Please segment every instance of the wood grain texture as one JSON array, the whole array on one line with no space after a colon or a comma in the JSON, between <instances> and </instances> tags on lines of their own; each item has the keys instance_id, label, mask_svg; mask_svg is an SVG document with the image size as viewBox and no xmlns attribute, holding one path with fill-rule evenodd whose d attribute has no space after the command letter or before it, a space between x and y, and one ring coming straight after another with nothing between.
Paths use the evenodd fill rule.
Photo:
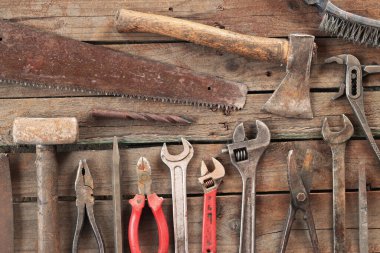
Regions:
<instances>
[{"instance_id":1,"label":"wood grain texture","mask_svg":"<svg viewBox=\"0 0 380 253\"><path fill-rule=\"evenodd\" d=\"M151 34L118 34L114 28L113 19L117 9L124 8L144 12L148 12L186 19L237 32L268 37L284 37L293 32L307 33L319 36L326 35L318 30L321 18L316 8L307 5L301 0L274 0L270 1L264 0L251 1L247 0L232 0L228 1L216 0L197 0L193 1L177 0L149 0L145 1L121 0L104 1L100 0L90 1L76 1L72 0L58 1L37 1L23 0L17 1L5 0L0 3L0 17L7 19L11 19L38 27L81 40L90 41L162 41L171 39ZM334 0L336 5L346 10L357 14L380 19L380 6L376 1Z\"/></svg>"},{"instance_id":2,"label":"wood grain texture","mask_svg":"<svg viewBox=\"0 0 380 253\"><path fill-rule=\"evenodd\" d=\"M271 195L257 195L257 215L256 220L257 228L256 239L257 251L266 253L277 252L284 223L289 203L289 194L275 194ZM238 252L240 210L241 197L237 196L218 196L217 201L217 230L218 252ZM31 203L15 203L16 252L23 252L35 251L36 233L36 203ZM332 252L332 226L331 222L332 218L331 206L332 198L331 193L311 194L311 202L318 238L320 242L321 252L327 253ZM190 252L200 252L201 246L200 232L202 228L202 219L203 197L189 197L188 202L189 242ZM61 231L60 237L62 252L70 252L72 238L75 226L76 210L75 201L61 201L59 210ZM108 214L113 202L97 200L94 207L96 221L102 234L107 252L113 252L113 233L112 216ZM357 193L347 193L347 209L351 211L347 213L347 252L351 253L358 252L358 222ZM380 202L380 192L368 192L368 209L370 213L369 222L370 252L376 252L380 250L380 235L379 231L380 215L376 210ZM143 252L155 252L157 248L157 233L153 216L147 207L143 212L140 227L140 245ZM293 224L287 252L307 253L312 251L306 225L300 214ZM79 245L80 252L98 252L97 245L89 224L85 224ZM163 209L168 221L171 242L173 239L171 208L171 198L165 198ZM123 217L129 217L130 207L124 200L125 210ZM170 252L174 252L172 247Z\"/></svg>"},{"instance_id":3,"label":"wood grain texture","mask_svg":"<svg viewBox=\"0 0 380 253\"><path fill-rule=\"evenodd\" d=\"M301 141L297 142L284 142L272 143L264 154L258 165L257 174L257 192L272 192L289 191L286 166L287 154L290 149L295 149L301 151L310 148L316 151L316 164L313 182L313 190L332 190L332 167L331 152L329 146L322 141ZM58 190L60 196L75 196L74 183L79 159L87 159L96 186L95 195L111 196L112 184L111 179L112 153L110 149L102 151L78 151L69 153L63 152L58 154L59 173ZM134 195L137 190L136 162L142 154L149 159L152 167L153 190L160 194L170 194L170 171L160 159L161 146L122 149L120 153L121 157L120 166L123 172L122 179L122 195ZM228 155L220 152L226 146L222 144L199 144L194 146L195 153L187 171L187 189L189 194L202 194L202 189L197 179L200 175L200 165L202 160L211 163L211 157L217 157L225 167L226 175L218 191L226 194L231 193L241 193L241 179L240 175L230 162ZM357 168L361 161L365 160L367 169L367 184L374 189L380 188L380 165L375 155L371 153L371 148L366 141L350 141L347 146L346 165L346 187L351 190L358 189ZM10 154L11 173L13 184L13 195L18 198L36 197L36 172L34 164L35 155L31 153ZM181 146L170 145L168 150L173 153L181 152Z\"/></svg>"},{"instance_id":4,"label":"wood grain texture","mask_svg":"<svg viewBox=\"0 0 380 253\"><path fill-rule=\"evenodd\" d=\"M238 122L246 122L248 134L252 134L254 120L258 119L264 121L268 126L271 132L272 140L279 139L298 139L321 138L321 128L322 120L327 116L333 116L331 123L333 127L340 126L340 114L346 113L354 125L356 138L364 136L347 100L343 98L335 101L331 101L332 93L312 93L311 99L315 117L311 120L294 119L290 120L261 112L261 108L271 94L253 94L248 96L246 105L243 110L233 112L227 116L221 111L214 112L207 108L165 103L109 97L63 98L2 99L2 104L0 128L0 137L1 145L13 145L10 131L14 118L19 116L28 117L77 117L80 126L79 137L79 143L83 144L106 143L111 143L114 135L120 136L125 143L137 143L178 141L181 136L187 138L191 141L225 141L230 140L234 129ZM99 108L103 105L116 110L121 110L127 108L132 111L148 111L152 113L161 113L180 114L185 116L194 122L191 126L170 126L152 122L146 122L134 121L94 119L89 115L89 111L95 107ZM380 111L379 91L365 92L365 109L369 124L375 136L380 136L380 123L379 119Z\"/></svg>"}]
</instances>

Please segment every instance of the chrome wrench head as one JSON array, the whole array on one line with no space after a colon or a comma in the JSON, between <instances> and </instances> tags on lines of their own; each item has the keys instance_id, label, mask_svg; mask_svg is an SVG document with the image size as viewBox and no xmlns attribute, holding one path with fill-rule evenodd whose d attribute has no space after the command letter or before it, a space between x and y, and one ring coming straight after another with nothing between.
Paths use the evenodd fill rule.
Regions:
<instances>
[{"instance_id":1,"label":"chrome wrench head","mask_svg":"<svg viewBox=\"0 0 380 253\"><path fill-rule=\"evenodd\" d=\"M213 189L217 189L225 175L225 170L223 166L219 161L212 157L212 160L214 165L214 169L211 173L208 169L203 160L201 163L201 177L198 178L198 180L202 186L203 189L205 193L206 193L213 190Z\"/></svg>"},{"instance_id":2,"label":"chrome wrench head","mask_svg":"<svg viewBox=\"0 0 380 253\"><path fill-rule=\"evenodd\" d=\"M331 131L327 118L324 119L322 129L322 134L325 141L330 144L337 144L344 143L352 137L354 130L353 126L351 122L348 118L348 117L343 114L342 116L343 120L343 127L340 131L336 132Z\"/></svg>"},{"instance_id":3,"label":"chrome wrench head","mask_svg":"<svg viewBox=\"0 0 380 253\"><path fill-rule=\"evenodd\" d=\"M181 138L184 149L181 153L177 155L173 155L168 152L166 144L163 145L161 152L161 158L164 163L170 168L171 176L172 190L173 212L173 222L174 226L175 252L181 252L188 253L187 211L187 202L186 179L186 172L188 164L193 156L194 152L192 145L188 141L183 138Z\"/></svg>"}]
</instances>

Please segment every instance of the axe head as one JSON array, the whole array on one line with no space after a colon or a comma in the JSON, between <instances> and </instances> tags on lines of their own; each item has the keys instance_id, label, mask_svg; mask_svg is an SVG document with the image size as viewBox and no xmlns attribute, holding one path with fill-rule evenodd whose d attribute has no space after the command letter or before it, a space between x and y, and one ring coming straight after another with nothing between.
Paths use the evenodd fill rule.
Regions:
<instances>
[{"instance_id":1,"label":"axe head","mask_svg":"<svg viewBox=\"0 0 380 253\"><path fill-rule=\"evenodd\" d=\"M315 47L314 36L302 34L293 34L289 36L289 47L286 71L286 75L282 82L270 98L264 105L262 109L267 112L285 117L304 118L313 118L313 113L311 108L309 83L311 63Z\"/></svg>"}]
</instances>

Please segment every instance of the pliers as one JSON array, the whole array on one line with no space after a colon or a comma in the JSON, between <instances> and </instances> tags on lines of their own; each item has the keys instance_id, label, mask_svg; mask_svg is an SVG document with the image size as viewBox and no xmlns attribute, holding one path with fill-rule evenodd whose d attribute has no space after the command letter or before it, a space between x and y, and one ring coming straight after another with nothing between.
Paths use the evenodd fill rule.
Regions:
<instances>
[{"instance_id":1,"label":"pliers","mask_svg":"<svg viewBox=\"0 0 380 253\"><path fill-rule=\"evenodd\" d=\"M139 241L138 232L140 217L145 204L145 195L147 195L148 204L151 209L156 221L158 229L159 241L158 253L167 253L169 248L169 235L167 222L165 218L164 214L162 210L163 197L158 197L156 193L151 193L151 185L152 181L151 176L151 169L150 165L148 161L145 157L140 157L140 159L138 160L136 168L138 177L138 192L133 199L128 200L132 207L132 213L130 217L128 229L128 236L131 253L141 253L139 245Z\"/></svg>"},{"instance_id":2,"label":"pliers","mask_svg":"<svg viewBox=\"0 0 380 253\"><path fill-rule=\"evenodd\" d=\"M286 249L292 225L295 219L296 214L299 209L304 213L304 218L307 223L312 244L314 253L320 253L318 240L315 228L314 220L312 214L310 204L310 192L312 184L312 169L313 155L311 150L307 150L306 153L303 166L300 170L299 168L298 170L293 150L290 150L288 156L288 180L290 191L291 196L291 200L288 211L288 215L286 221L285 226L281 240L280 253L284 253Z\"/></svg>"},{"instance_id":3,"label":"pliers","mask_svg":"<svg viewBox=\"0 0 380 253\"><path fill-rule=\"evenodd\" d=\"M78 251L78 245L80 233L83 227L84 219L86 214L95 235L99 250L100 253L104 253L104 246L103 241L95 220L93 207L95 200L93 194L94 185L92 177L88 166L86 160L80 160L79 165L77 170L77 174L75 182L76 199L77 213L77 221L74 236L72 248L72 252L75 253Z\"/></svg>"}]
</instances>

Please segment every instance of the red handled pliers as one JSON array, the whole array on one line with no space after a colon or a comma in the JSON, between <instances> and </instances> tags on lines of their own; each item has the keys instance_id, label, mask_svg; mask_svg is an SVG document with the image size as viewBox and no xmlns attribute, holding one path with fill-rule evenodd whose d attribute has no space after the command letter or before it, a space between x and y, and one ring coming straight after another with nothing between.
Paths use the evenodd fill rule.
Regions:
<instances>
[{"instance_id":1,"label":"red handled pliers","mask_svg":"<svg viewBox=\"0 0 380 253\"><path fill-rule=\"evenodd\" d=\"M139 245L139 241L138 232L140 217L145 204L145 195L147 195L148 204L151 209L156 221L158 229L159 240L159 244L158 253L167 253L169 246L169 239L168 226L164 214L162 210L163 197L158 197L156 193L151 193L151 185L152 181L151 176L151 168L149 163L147 159L141 156L137 163L138 186L138 190L139 194L136 194L134 198L129 201L132 207L132 212L129 223L128 230L128 236L131 253L141 253Z\"/></svg>"},{"instance_id":2,"label":"red handled pliers","mask_svg":"<svg viewBox=\"0 0 380 253\"><path fill-rule=\"evenodd\" d=\"M225 174L225 170L223 166L219 161L212 157L212 159L214 166L214 170L210 173L203 161L202 160L201 167L201 176L198 180L202 186L204 193L203 225L202 234L202 253L216 253L217 244L216 235L216 197L217 189L221 183L223 178Z\"/></svg>"}]
</instances>

